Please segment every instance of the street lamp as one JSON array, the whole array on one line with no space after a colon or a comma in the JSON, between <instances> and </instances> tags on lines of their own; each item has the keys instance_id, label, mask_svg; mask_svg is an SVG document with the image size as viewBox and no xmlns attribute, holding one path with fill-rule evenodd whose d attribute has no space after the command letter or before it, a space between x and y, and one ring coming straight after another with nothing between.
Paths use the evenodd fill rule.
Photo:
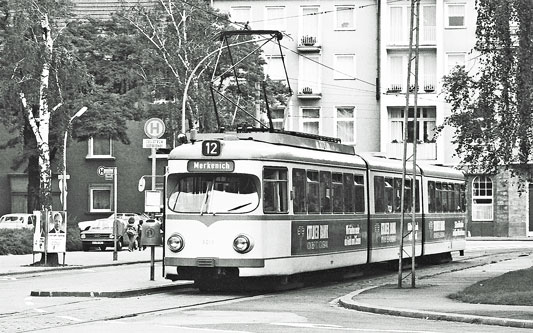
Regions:
<instances>
[{"instance_id":1,"label":"street lamp","mask_svg":"<svg viewBox=\"0 0 533 333\"><path fill-rule=\"evenodd\" d=\"M66 150L67 138L71 123L75 118L79 117L85 113L87 109L87 107L83 106L85 107L80 108L70 119L67 125L64 136L63 155L63 176L62 181L60 185L61 190L62 188L63 210L66 211L67 209L67 203L66 201L67 197L67 193L66 170Z\"/></svg>"}]
</instances>

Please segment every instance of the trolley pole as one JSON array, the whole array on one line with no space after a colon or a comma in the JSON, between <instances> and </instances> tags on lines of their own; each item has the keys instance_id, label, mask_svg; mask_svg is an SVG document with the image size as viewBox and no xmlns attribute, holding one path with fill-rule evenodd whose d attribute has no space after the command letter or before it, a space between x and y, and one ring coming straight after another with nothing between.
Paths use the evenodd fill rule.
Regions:
<instances>
[{"instance_id":1,"label":"trolley pole","mask_svg":"<svg viewBox=\"0 0 533 333\"><path fill-rule=\"evenodd\" d=\"M415 289L415 269L416 247L416 176L417 168L416 159L417 137L417 105L419 50L419 14L420 0L411 0L409 48L406 93L406 105L404 109L403 160L401 201L400 238L400 242L398 266L398 288L402 288L403 276L403 267L404 239L410 235L412 240L411 259L411 286ZM411 180L412 200L411 209L411 230L404 234L405 220L405 193L407 173L408 131L411 81L412 64L413 60L415 64L414 83L413 91L414 95L413 130L413 154L412 156L413 168Z\"/></svg>"}]
</instances>

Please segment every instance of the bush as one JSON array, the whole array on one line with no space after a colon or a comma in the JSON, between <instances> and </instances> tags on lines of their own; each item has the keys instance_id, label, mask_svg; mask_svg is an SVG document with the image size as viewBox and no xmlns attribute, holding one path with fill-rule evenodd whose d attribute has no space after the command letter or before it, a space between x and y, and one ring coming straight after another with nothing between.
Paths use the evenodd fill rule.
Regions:
<instances>
[{"instance_id":1,"label":"bush","mask_svg":"<svg viewBox=\"0 0 533 333\"><path fill-rule=\"evenodd\" d=\"M6 255L11 254L15 255L24 254L31 254L33 251L33 239L34 229L0 229L0 255ZM76 218L72 218L68 220L66 247L66 252L75 251L80 251L82 248L81 240Z\"/></svg>"},{"instance_id":2,"label":"bush","mask_svg":"<svg viewBox=\"0 0 533 333\"><path fill-rule=\"evenodd\" d=\"M0 229L0 255L15 254L31 254L33 245L33 229Z\"/></svg>"}]
</instances>

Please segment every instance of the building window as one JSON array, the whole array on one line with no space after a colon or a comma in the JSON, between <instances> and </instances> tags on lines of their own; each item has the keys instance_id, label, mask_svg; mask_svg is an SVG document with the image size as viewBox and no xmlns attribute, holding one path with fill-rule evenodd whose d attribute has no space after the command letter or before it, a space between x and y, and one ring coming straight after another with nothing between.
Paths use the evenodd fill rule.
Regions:
<instances>
[{"instance_id":1,"label":"building window","mask_svg":"<svg viewBox=\"0 0 533 333\"><path fill-rule=\"evenodd\" d=\"M354 107L337 107L336 113L337 121L337 137L340 138L343 143L348 144L355 144L355 116Z\"/></svg>"},{"instance_id":2,"label":"building window","mask_svg":"<svg viewBox=\"0 0 533 333\"><path fill-rule=\"evenodd\" d=\"M407 19L407 7L403 6L391 6L389 12L390 16L389 18L390 22L389 26L390 36L390 44L407 44L408 42L409 21Z\"/></svg>"},{"instance_id":3,"label":"building window","mask_svg":"<svg viewBox=\"0 0 533 333\"><path fill-rule=\"evenodd\" d=\"M402 92L405 85L404 74L404 68L406 68L403 63L404 57L400 55L390 55L388 63L389 63L389 72L390 82L388 92L394 92L392 93Z\"/></svg>"},{"instance_id":4,"label":"building window","mask_svg":"<svg viewBox=\"0 0 533 333\"><path fill-rule=\"evenodd\" d=\"M299 93L320 94L320 57L317 55L307 55L304 57L300 57L299 83L298 84L299 89Z\"/></svg>"},{"instance_id":5,"label":"building window","mask_svg":"<svg viewBox=\"0 0 533 333\"><path fill-rule=\"evenodd\" d=\"M334 68L335 66L334 79L337 80L355 80L356 75L356 71L355 54L346 54L344 55L335 55L335 59Z\"/></svg>"},{"instance_id":6,"label":"building window","mask_svg":"<svg viewBox=\"0 0 533 333\"><path fill-rule=\"evenodd\" d=\"M336 6L335 19L335 24L336 30L355 30L355 6L348 6L342 5L344 6Z\"/></svg>"},{"instance_id":7,"label":"building window","mask_svg":"<svg viewBox=\"0 0 533 333\"><path fill-rule=\"evenodd\" d=\"M418 108L417 119L417 141L420 143L431 143L435 142L436 120L436 109L433 107L429 107L425 108ZM404 126L404 108L391 108L389 111L389 116L391 132L391 141L394 143L398 143L403 142ZM414 139L414 109L410 107L408 115L408 133L407 142L413 143Z\"/></svg>"},{"instance_id":8,"label":"building window","mask_svg":"<svg viewBox=\"0 0 533 333\"><path fill-rule=\"evenodd\" d=\"M319 30L319 21L320 15L318 15L319 11L319 6L305 6L300 8L302 13L300 24L300 39L301 41L304 37L313 38L316 43L319 38L318 34Z\"/></svg>"},{"instance_id":9,"label":"building window","mask_svg":"<svg viewBox=\"0 0 533 333\"><path fill-rule=\"evenodd\" d=\"M446 4L446 27L451 28L465 28L465 4Z\"/></svg>"},{"instance_id":10,"label":"building window","mask_svg":"<svg viewBox=\"0 0 533 333\"><path fill-rule=\"evenodd\" d=\"M436 6L432 5L427 6L422 6L422 28L421 39L422 43L436 43Z\"/></svg>"},{"instance_id":11,"label":"building window","mask_svg":"<svg viewBox=\"0 0 533 333\"><path fill-rule=\"evenodd\" d=\"M320 108L301 108L301 125L303 132L313 134L320 135Z\"/></svg>"},{"instance_id":12,"label":"building window","mask_svg":"<svg viewBox=\"0 0 533 333\"><path fill-rule=\"evenodd\" d=\"M450 72L457 66L464 66L466 62L466 53L462 52L459 52L455 53L447 53L446 62L447 60L447 66L448 72Z\"/></svg>"},{"instance_id":13,"label":"building window","mask_svg":"<svg viewBox=\"0 0 533 333\"><path fill-rule=\"evenodd\" d=\"M473 179L472 185L472 221L493 221L493 183L490 177L484 176L478 176Z\"/></svg>"},{"instance_id":14,"label":"building window","mask_svg":"<svg viewBox=\"0 0 533 333\"><path fill-rule=\"evenodd\" d=\"M285 7L281 6L267 6L265 9L265 23L264 28L268 30L268 29L272 29L282 31L286 31L286 20Z\"/></svg>"},{"instance_id":15,"label":"building window","mask_svg":"<svg viewBox=\"0 0 533 333\"><path fill-rule=\"evenodd\" d=\"M278 81L285 81L286 77L285 72L285 68L284 68L282 56L276 55L266 55L266 64L264 68L265 73L271 80Z\"/></svg>"},{"instance_id":16,"label":"building window","mask_svg":"<svg viewBox=\"0 0 533 333\"><path fill-rule=\"evenodd\" d=\"M436 89L436 81L437 83L436 74L436 53L426 53L421 55L421 64L422 84L419 83L419 89L423 89L423 91L428 92L434 92Z\"/></svg>"},{"instance_id":17,"label":"building window","mask_svg":"<svg viewBox=\"0 0 533 333\"><path fill-rule=\"evenodd\" d=\"M230 11L230 15L232 22L242 25L244 28L244 25L248 25L248 29L252 27L249 27L249 23L251 20L251 7L249 6L234 6L236 7L231 7Z\"/></svg>"},{"instance_id":18,"label":"building window","mask_svg":"<svg viewBox=\"0 0 533 333\"><path fill-rule=\"evenodd\" d=\"M113 157L112 142L111 138L97 137L95 138L91 137L88 141L88 153L87 157L92 158L108 158Z\"/></svg>"},{"instance_id":19,"label":"building window","mask_svg":"<svg viewBox=\"0 0 533 333\"><path fill-rule=\"evenodd\" d=\"M112 205L112 185L89 185L89 212L111 212L113 208Z\"/></svg>"},{"instance_id":20,"label":"building window","mask_svg":"<svg viewBox=\"0 0 533 333\"><path fill-rule=\"evenodd\" d=\"M284 128L284 115L285 109L283 108L275 108L271 109L271 116L274 129L278 129L283 130Z\"/></svg>"}]
</instances>

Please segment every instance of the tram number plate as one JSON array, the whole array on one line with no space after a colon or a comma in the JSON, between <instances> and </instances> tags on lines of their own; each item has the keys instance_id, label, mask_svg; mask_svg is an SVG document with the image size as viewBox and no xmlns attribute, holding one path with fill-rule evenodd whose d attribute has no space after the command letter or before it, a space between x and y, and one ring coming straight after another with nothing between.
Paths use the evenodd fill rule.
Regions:
<instances>
[{"instance_id":1,"label":"tram number plate","mask_svg":"<svg viewBox=\"0 0 533 333\"><path fill-rule=\"evenodd\" d=\"M202 142L202 155L205 156L219 156L221 152L221 145L220 141L216 140L207 140Z\"/></svg>"}]
</instances>

